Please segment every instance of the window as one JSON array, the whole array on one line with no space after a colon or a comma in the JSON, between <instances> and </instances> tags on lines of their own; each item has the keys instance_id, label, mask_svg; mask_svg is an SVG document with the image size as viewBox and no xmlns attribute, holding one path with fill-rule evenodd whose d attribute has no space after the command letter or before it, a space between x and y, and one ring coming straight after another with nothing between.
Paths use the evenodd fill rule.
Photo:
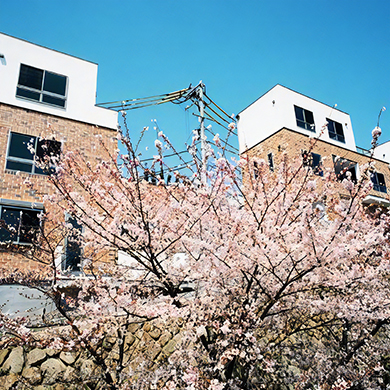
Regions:
<instances>
[{"instance_id":1,"label":"window","mask_svg":"<svg viewBox=\"0 0 390 390\"><path fill-rule=\"evenodd\" d=\"M315 132L315 127L313 114L311 111L304 109L300 107L294 106L296 119L297 126L313 132Z\"/></svg>"},{"instance_id":2,"label":"window","mask_svg":"<svg viewBox=\"0 0 390 390\"><path fill-rule=\"evenodd\" d=\"M348 176L347 172L350 172L351 176L350 175L351 180L355 183L357 182L357 167L358 169L357 163L346 159L343 159L337 156L333 156L334 165L335 171L337 178L341 181L347 178Z\"/></svg>"},{"instance_id":3,"label":"window","mask_svg":"<svg viewBox=\"0 0 390 390\"><path fill-rule=\"evenodd\" d=\"M61 143L54 140L40 139L37 137L11 132L10 135L8 146L6 169L31 173L36 174L49 174L51 171L50 167L45 168L38 163L45 163L46 157L59 157L61 150Z\"/></svg>"},{"instance_id":4,"label":"window","mask_svg":"<svg viewBox=\"0 0 390 390\"><path fill-rule=\"evenodd\" d=\"M257 180L259 176L259 167L257 162L255 160L254 165L254 170L253 168L254 176L254 180Z\"/></svg>"},{"instance_id":5,"label":"window","mask_svg":"<svg viewBox=\"0 0 390 390\"><path fill-rule=\"evenodd\" d=\"M321 155L320 155L316 153L309 153L305 150L303 150L302 153L303 165L311 167L313 169L313 173L320 176L323 176L323 171Z\"/></svg>"},{"instance_id":6,"label":"window","mask_svg":"<svg viewBox=\"0 0 390 390\"><path fill-rule=\"evenodd\" d=\"M65 108L66 100L67 77L44 70L36 68L23 64L21 64L19 78L16 92L16 96L22 98L39 102L45 104L52 105L58 107Z\"/></svg>"},{"instance_id":7,"label":"window","mask_svg":"<svg viewBox=\"0 0 390 390\"><path fill-rule=\"evenodd\" d=\"M39 215L42 210L0 205L0 242L11 242L17 244L29 244L35 241L38 235L40 228L40 220Z\"/></svg>"},{"instance_id":8,"label":"window","mask_svg":"<svg viewBox=\"0 0 390 390\"><path fill-rule=\"evenodd\" d=\"M72 225L72 230L65 239L65 244L64 257L62 265L63 269L67 271L80 271L81 269L82 256L83 252L82 247L80 240L83 229L82 225L78 223L76 219L68 215L67 215L66 219L67 223Z\"/></svg>"},{"instance_id":9,"label":"window","mask_svg":"<svg viewBox=\"0 0 390 390\"><path fill-rule=\"evenodd\" d=\"M268 157L268 162L270 170L273 171L274 171L274 163L273 154L272 152L268 154L267 159Z\"/></svg>"},{"instance_id":10,"label":"window","mask_svg":"<svg viewBox=\"0 0 390 390\"><path fill-rule=\"evenodd\" d=\"M386 187L384 175L382 173L374 172L371 175L371 180L373 184L373 189L380 192L387 193L387 189Z\"/></svg>"},{"instance_id":11,"label":"window","mask_svg":"<svg viewBox=\"0 0 390 390\"><path fill-rule=\"evenodd\" d=\"M342 124L331 120L327 118L326 120L328 123L327 127L328 129L328 133L330 138L338 141L341 142L345 143L345 139Z\"/></svg>"}]
</instances>

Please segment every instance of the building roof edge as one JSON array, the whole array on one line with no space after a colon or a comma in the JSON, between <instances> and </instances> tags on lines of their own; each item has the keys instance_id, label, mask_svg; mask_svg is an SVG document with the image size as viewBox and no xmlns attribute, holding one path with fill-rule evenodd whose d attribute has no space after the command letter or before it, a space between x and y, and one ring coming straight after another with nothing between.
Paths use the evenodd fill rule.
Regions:
<instances>
[{"instance_id":1,"label":"building roof edge","mask_svg":"<svg viewBox=\"0 0 390 390\"><path fill-rule=\"evenodd\" d=\"M16 37L5 33L1 31L0 30L0 35L2 35L28 43L45 49L62 54L76 59L90 63L95 65L98 66L98 63L88 60L84 59L80 57L76 56L57 50L38 44L35 43L22 38Z\"/></svg>"},{"instance_id":2,"label":"building roof edge","mask_svg":"<svg viewBox=\"0 0 390 390\"><path fill-rule=\"evenodd\" d=\"M244 111L263 97L270 92L270 91L279 86L293 92L312 100L331 108L345 114L349 116L349 114L348 113L337 108L329 105L316 99L290 88L278 83L268 90L255 100L238 113L237 116L238 116Z\"/></svg>"}]
</instances>

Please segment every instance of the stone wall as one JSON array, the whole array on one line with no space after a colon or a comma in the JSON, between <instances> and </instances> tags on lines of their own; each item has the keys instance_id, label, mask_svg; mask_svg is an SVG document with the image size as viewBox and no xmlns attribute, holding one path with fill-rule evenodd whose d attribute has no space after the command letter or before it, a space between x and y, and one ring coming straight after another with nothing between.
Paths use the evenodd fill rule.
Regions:
<instances>
[{"instance_id":1,"label":"stone wall","mask_svg":"<svg viewBox=\"0 0 390 390\"><path fill-rule=\"evenodd\" d=\"M98 389L102 382L101 376L102 372L100 367L96 365L94 360L89 353L84 350L80 351L65 351L50 349L29 349L25 347L19 346L0 351L0 390L9 390L13 389L26 390L76 390L94 388ZM154 322L147 322L143 324L130 324L125 337L123 366L125 375L130 370L134 373L129 377L129 381L137 381L137 370L142 363L148 365L143 365L141 369L153 370L160 363L168 358L174 351L181 337L180 333L182 322L178 321L168 329ZM114 371L119 357L119 345L116 337L112 336L104 339L102 353L108 366Z\"/></svg>"}]
</instances>

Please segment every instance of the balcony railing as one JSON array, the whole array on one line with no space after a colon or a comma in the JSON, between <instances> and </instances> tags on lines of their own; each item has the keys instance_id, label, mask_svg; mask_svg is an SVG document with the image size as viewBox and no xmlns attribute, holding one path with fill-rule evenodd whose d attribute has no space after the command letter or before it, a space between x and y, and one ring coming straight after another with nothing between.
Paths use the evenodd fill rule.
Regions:
<instances>
[{"instance_id":1,"label":"balcony railing","mask_svg":"<svg viewBox=\"0 0 390 390\"><path fill-rule=\"evenodd\" d=\"M367 156L371 156L371 151L360 147L356 146L356 151L360 154Z\"/></svg>"}]
</instances>

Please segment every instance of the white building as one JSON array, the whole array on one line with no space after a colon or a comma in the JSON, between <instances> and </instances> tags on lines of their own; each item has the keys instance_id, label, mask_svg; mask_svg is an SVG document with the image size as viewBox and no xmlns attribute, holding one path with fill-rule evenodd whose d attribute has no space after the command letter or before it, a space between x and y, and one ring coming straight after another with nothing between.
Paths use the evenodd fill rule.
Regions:
<instances>
[{"instance_id":1,"label":"white building","mask_svg":"<svg viewBox=\"0 0 390 390\"><path fill-rule=\"evenodd\" d=\"M38 232L41 226L39 215L44 208L43 196L55 191L46 177L50 172L39 164L47 155L59 155L71 151L79 151L92 162L97 162L106 156L106 148L115 156L117 149L117 140L116 135L118 120L116 111L96 106L97 64L20 39L0 33L0 218L8 228L0 227L0 244L12 243L15 249L33 243L34 235L20 233L28 229ZM64 259L62 269L79 269L81 250L76 253L71 244L70 239L66 239L60 254ZM17 254L17 250L0 253L0 266L7 266L23 269L32 266L24 257ZM26 177L39 191L29 191L25 184ZM33 152L26 145L31 145Z\"/></svg>"},{"instance_id":2,"label":"white building","mask_svg":"<svg viewBox=\"0 0 390 390\"><path fill-rule=\"evenodd\" d=\"M372 160L371 152L356 146L350 116L346 113L280 85L276 85L237 115L238 120L237 124L240 154L244 153L250 157L260 158L268 162L270 169L274 170L274 165L281 162L282 152L286 152L292 159L301 158L305 166L311 166L315 175L323 176L325 170L334 172L338 180L342 181L349 172L352 181L356 182L361 176L361 167L366 167ZM390 207L390 198L388 188L390 181L390 142L386 142L377 148L373 157L374 164L368 173L373 184L373 188L362 203L368 204L377 204ZM309 154L311 137L318 139Z\"/></svg>"},{"instance_id":3,"label":"white building","mask_svg":"<svg viewBox=\"0 0 390 390\"><path fill-rule=\"evenodd\" d=\"M117 129L117 112L96 106L96 94L98 65L94 63L10 36L0 32L0 102L7 104L82 122L112 129Z\"/></svg>"},{"instance_id":4,"label":"white building","mask_svg":"<svg viewBox=\"0 0 390 390\"><path fill-rule=\"evenodd\" d=\"M321 137L322 140L349 150L356 151L355 141L350 116L346 113L278 84L238 114L238 121L237 125L240 149L240 154L256 145L283 128L295 131L308 136L318 136L323 126L328 122L328 128Z\"/></svg>"}]
</instances>

